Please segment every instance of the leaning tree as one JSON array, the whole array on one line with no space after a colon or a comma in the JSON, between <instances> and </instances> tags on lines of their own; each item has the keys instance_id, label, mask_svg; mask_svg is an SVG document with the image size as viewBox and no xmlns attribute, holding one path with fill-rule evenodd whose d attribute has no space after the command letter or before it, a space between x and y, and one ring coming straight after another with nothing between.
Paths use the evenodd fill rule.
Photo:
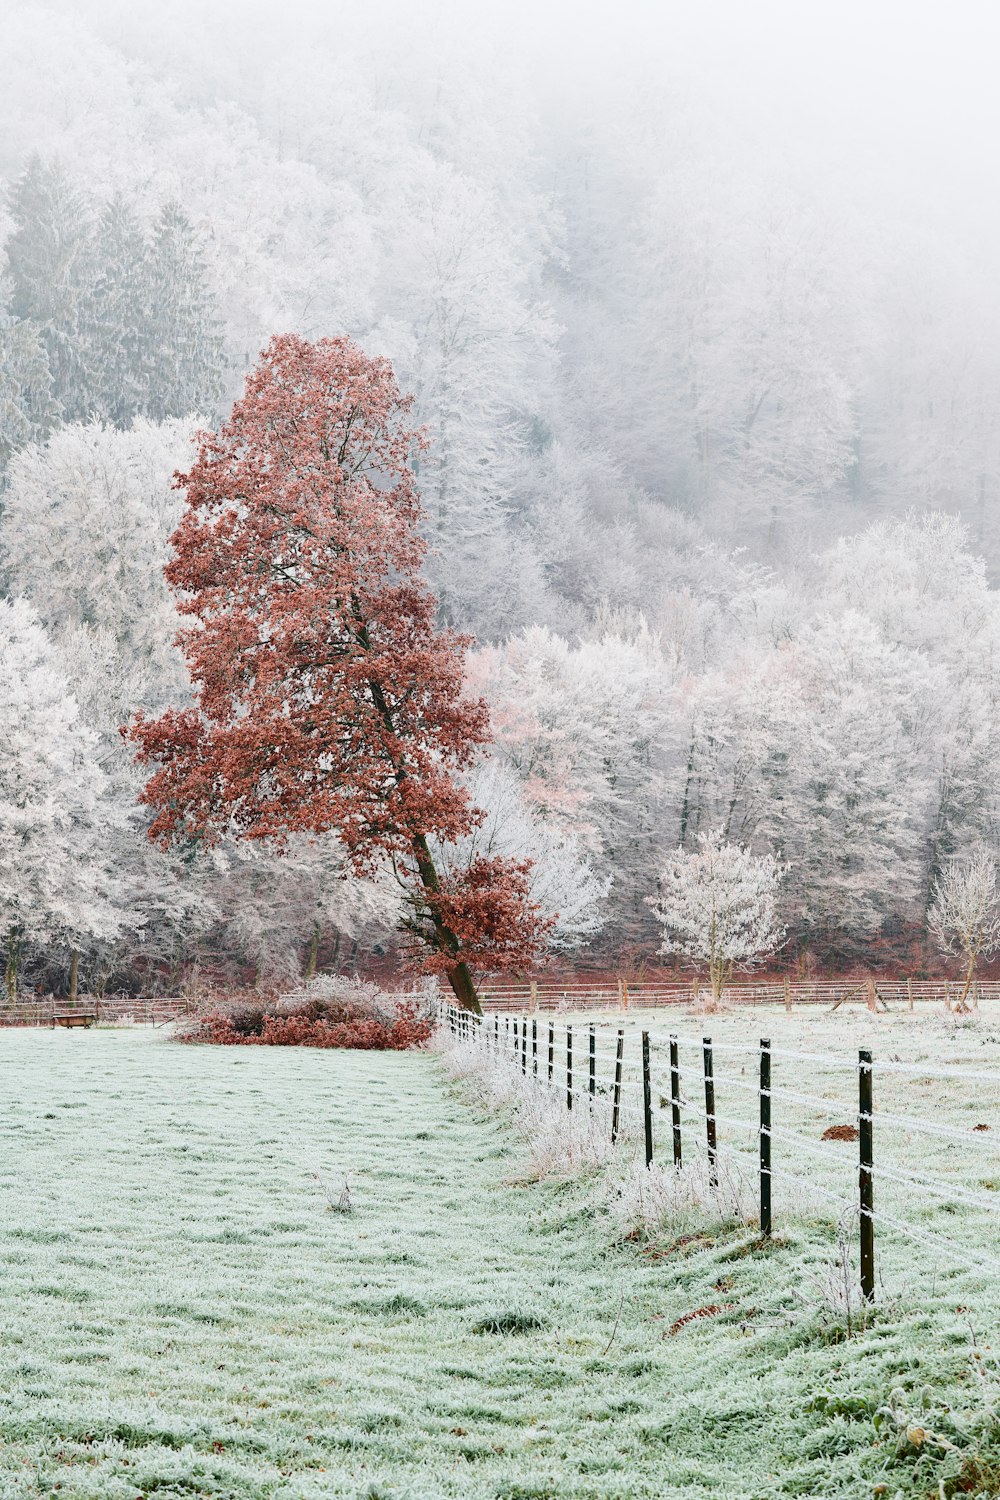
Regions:
<instances>
[{"instance_id":1,"label":"leaning tree","mask_svg":"<svg viewBox=\"0 0 1000 1500\"><path fill-rule=\"evenodd\" d=\"M181 612L196 621L180 635L195 691L195 707L134 720L128 728L140 761L154 768L142 796L153 811L149 837L163 845L196 847L226 834L281 844L293 833L337 833L352 871L366 875L387 861L403 888L403 926L417 941L424 969L445 974L461 1006L479 1010L473 970L523 967L539 954L551 925L528 896L529 863L482 855L455 872L439 870L431 847L461 839L482 819L460 781L490 739L487 705L463 694L463 660L470 639L435 624L435 599L421 578L420 502L409 460L424 438L408 424L411 399L400 395L389 361L369 357L345 337L308 342L289 334L273 338L220 432L202 434L194 467L176 479L188 499L166 571Z\"/></svg>"}]
</instances>

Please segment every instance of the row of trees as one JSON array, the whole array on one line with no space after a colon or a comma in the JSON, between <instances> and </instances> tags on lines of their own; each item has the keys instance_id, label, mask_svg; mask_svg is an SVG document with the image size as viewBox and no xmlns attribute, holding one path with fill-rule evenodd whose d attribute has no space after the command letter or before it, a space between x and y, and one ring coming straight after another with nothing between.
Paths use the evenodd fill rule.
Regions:
<instances>
[{"instance_id":1,"label":"row of trees","mask_svg":"<svg viewBox=\"0 0 1000 1500\"><path fill-rule=\"evenodd\" d=\"M225 957L225 928L249 921L242 946L281 969L281 955L307 935L313 969L324 927L402 926L466 1006L477 1004L472 969L530 964L550 942L568 943L593 929L600 887L570 836L542 826L509 770L480 758L490 738L487 705L467 695L462 662L469 640L435 624L435 600L420 575L425 544L410 457L422 445L387 361L370 359L345 338L312 344L288 335L272 342L220 432L200 435L194 465L175 479L174 460L192 447L189 424L138 421L125 433L97 424L66 428L13 459L3 528L8 576L18 595L0 620L9 702L0 737L0 787L5 792L6 885L0 893L9 995L15 994L21 949L59 943L71 953L73 985L82 948L92 977L123 961L140 974L158 966L177 937L188 955L203 934L216 970ZM132 753L153 772L144 788Z\"/></svg>"},{"instance_id":2,"label":"row of trees","mask_svg":"<svg viewBox=\"0 0 1000 1500\"><path fill-rule=\"evenodd\" d=\"M778 899L790 956L833 964L928 940L933 891L953 857L1000 844L994 778L998 737L994 511L996 372L993 302L976 268L886 222L873 229L740 154L723 115L690 98L587 95L585 129L566 99L522 99L501 61L448 63L416 41L403 69L359 29L356 58L332 92L322 38L283 60L246 56L255 29L173 56L169 37L147 58L137 33L119 36L16 0L0 15L0 237L0 465L6 472L0 528L6 595L31 611L4 617L15 658L29 660L31 631L42 629L56 693L76 699L79 729L97 737L75 753L100 773L91 844L124 879L107 893L119 934L87 937L39 893L21 950L46 983L45 954L81 945L90 973L129 978L201 961L277 973L330 958L338 940L383 945L398 906L395 888L351 877L333 835L291 834L284 858L226 836L198 859L148 848L136 799L141 782L116 728L132 712L192 707L192 682L173 638L181 622L160 574L183 506L168 476L190 466L195 415L211 426L274 326L309 336L347 329L367 352L390 357L431 445L411 455L428 549L421 564L445 622L478 638L465 657L469 693L487 699L496 742L487 760L458 773L486 820L435 853L462 869L478 856L534 861L531 880L559 941L652 954L666 850L692 850L706 831L788 868Z\"/></svg>"},{"instance_id":3,"label":"row of trees","mask_svg":"<svg viewBox=\"0 0 1000 1500\"><path fill-rule=\"evenodd\" d=\"M694 851L705 833L785 866L776 921L789 932L786 955L836 964L927 935L934 891L950 862L978 843L997 846L993 763L998 728L994 674L997 601L957 521L934 514L875 526L825 553L798 589L715 554L716 598L677 594L685 629L669 644L636 614L605 610L576 642L540 627L465 653L464 688L488 702L493 742L488 758L456 769L469 805L483 809L482 821L440 828L431 859L449 880L462 880L484 860L533 861L527 892L562 947L588 943L597 954L655 953L668 850ZM194 699L188 664L174 642L182 621L162 574L185 502L170 476L191 463L192 423L136 421L128 431L74 423L19 452L11 462L0 539L11 603L0 624L11 660L5 751L14 806L25 769L45 784L28 799L63 811L31 836L50 884L43 887L25 862L8 934L37 968L51 952L82 951L89 983L112 971L124 983L206 961L225 972L297 973L345 941L390 942L402 893L393 879L357 878L336 835L345 806L333 803L324 829L302 820L289 832L284 854L235 839L227 827L210 850L191 840L172 854L150 847L138 798L143 780L117 730L136 710L155 720L174 707L180 732ZM293 610L290 552L268 595L252 594L307 645L315 632ZM258 443L242 418L210 462L259 495L240 465ZM32 745L62 700L67 762L35 759ZM172 573L185 592L225 569L214 541L194 572ZM82 863L94 885L78 889L63 877L68 861ZM255 705L249 720L263 724L283 714L279 700ZM364 766L330 766L346 791ZM336 628L336 578L321 617ZM313 754L305 740L287 761L302 768ZM410 903L408 914L421 931L428 915ZM52 899L59 889L78 916Z\"/></svg>"},{"instance_id":4,"label":"row of trees","mask_svg":"<svg viewBox=\"0 0 1000 1500\"><path fill-rule=\"evenodd\" d=\"M448 620L491 642L538 623L569 637L589 628L601 603L641 610L665 640L678 628L676 594L684 586L713 597L719 581L703 550L715 542L792 577L835 538L919 505L961 514L991 567L1000 557L996 504L1000 467L994 416L1000 397L996 301L991 264L970 239L947 241L853 203L844 188L805 188L778 152L752 153L744 125L704 91L603 80L575 101L538 80L531 98L502 57L463 56L456 38L438 50L429 32L391 53L379 35L352 28L354 57L327 35L264 57L258 29L216 30L200 17L196 52L163 35L147 56L139 31L115 36L80 17L52 18L24 0L12 0L0 22L0 168L13 206L32 153L62 164L92 220L124 201L150 234L163 202L181 201L202 234L206 268L233 366L242 374L276 326L313 338L341 329L392 362L434 439L418 471L433 546L426 569ZM331 55L341 87L329 90Z\"/></svg>"}]
</instances>

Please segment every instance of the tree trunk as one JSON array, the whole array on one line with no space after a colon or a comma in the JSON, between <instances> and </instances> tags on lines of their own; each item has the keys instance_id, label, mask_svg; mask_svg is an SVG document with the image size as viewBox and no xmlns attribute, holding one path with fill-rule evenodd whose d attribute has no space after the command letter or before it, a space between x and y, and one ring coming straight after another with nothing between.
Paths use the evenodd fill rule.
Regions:
<instances>
[{"instance_id":1,"label":"tree trunk","mask_svg":"<svg viewBox=\"0 0 1000 1500\"><path fill-rule=\"evenodd\" d=\"M440 881L430 850L427 838L423 833L413 833L411 837L411 846L421 886L429 900L429 916L433 932L433 940L430 944L435 951L451 959L453 964L445 971L460 1007L481 1015L481 1008L470 968L460 957L461 943L457 935L450 930L434 907L433 899L440 889ZM373 703L389 734L395 736L395 724L379 683L370 679L369 688ZM367 648L368 634L360 606L355 599L352 608L361 629L359 637ZM401 761L396 765L395 778L398 785L402 785L409 775L406 766Z\"/></svg>"},{"instance_id":2,"label":"tree trunk","mask_svg":"<svg viewBox=\"0 0 1000 1500\"><path fill-rule=\"evenodd\" d=\"M309 947L305 972L305 978L308 982L316 976L320 933L320 925L317 921L314 925Z\"/></svg>"},{"instance_id":3,"label":"tree trunk","mask_svg":"<svg viewBox=\"0 0 1000 1500\"><path fill-rule=\"evenodd\" d=\"M470 969L464 960L448 971L447 978L460 1007L479 1015L483 1013Z\"/></svg>"},{"instance_id":4,"label":"tree trunk","mask_svg":"<svg viewBox=\"0 0 1000 1500\"><path fill-rule=\"evenodd\" d=\"M69 1002L71 1006L76 1006L78 995L79 955L77 950L73 949L71 953L70 979L69 996Z\"/></svg>"},{"instance_id":5,"label":"tree trunk","mask_svg":"<svg viewBox=\"0 0 1000 1500\"><path fill-rule=\"evenodd\" d=\"M446 972L450 984L460 1007L481 1015L481 1007L471 971L466 962L458 957L461 947L459 939L446 925L431 905L430 918L434 931L436 950L457 960ZM426 840L421 834L413 838L413 849L420 881L426 893L431 897L440 889L439 878Z\"/></svg>"},{"instance_id":6,"label":"tree trunk","mask_svg":"<svg viewBox=\"0 0 1000 1500\"><path fill-rule=\"evenodd\" d=\"M964 988L955 1009L959 1013L963 1013L971 1009L967 1003L967 998L973 982L974 977L976 960L975 955L970 957Z\"/></svg>"},{"instance_id":7,"label":"tree trunk","mask_svg":"<svg viewBox=\"0 0 1000 1500\"><path fill-rule=\"evenodd\" d=\"M17 1003L17 981L19 946L19 939L16 929L12 928L8 931L5 976L8 1003L12 1006Z\"/></svg>"},{"instance_id":8,"label":"tree trunk","mask_svg":"<svg viewBox=\"0 0 1000 1500\"><path fill-rule=\"evenodd\" d=\"M692 733L687 762L684 790L680 820L679 839L680 846L684 847L686 840L690 809L690 794L694 763L695 744L694 737Z\"/></svg>"},{"instance_id":9,"label":"tree trunk","mask_svg":"<svg viewBox=\"0 0 1000 1500\"><path fill-rule=\"evenodd\" d=\"M726 980L726 964L712 957L709 964L710 983L712 992L712 1001L711 1008L713 1012L721 1011L721 1002Z\"/></svg>"}]
</instances>

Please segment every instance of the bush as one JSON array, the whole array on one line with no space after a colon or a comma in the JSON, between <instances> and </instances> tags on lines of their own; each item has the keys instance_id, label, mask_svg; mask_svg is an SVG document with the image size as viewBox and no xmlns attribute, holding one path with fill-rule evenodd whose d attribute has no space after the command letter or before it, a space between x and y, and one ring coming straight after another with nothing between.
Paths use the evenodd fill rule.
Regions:
<instances>
[{"instance_id":1,"label":"bush","mask_svg":"<svg viewBox=\"0 0 1000 1500\"><path fill-rule=\"evenodd\" d=\"M373 982L353 976L331 974L316 976L278 999L274 1007L275 1014L286 1016L298 1016L313 1020L348 1021L365 1018L390 1022L396 1017L397 997L386 994Z\"/></svg>"},{"instance_id":2,"label":"bush","mask_svg":"<svg viewBox=\"0 0 1000 1500\"><path fill-rule=\"evenodd\" d=\"M375 1050L406 1050L427 1043L434 1025L418 999L398 1000L366 982L337 976L325 976L276 1001L260 1001L216 1008L204 1014L178 1038L184 1042L226 1045L297 1046Z\"/></svg>"}]
</instances>

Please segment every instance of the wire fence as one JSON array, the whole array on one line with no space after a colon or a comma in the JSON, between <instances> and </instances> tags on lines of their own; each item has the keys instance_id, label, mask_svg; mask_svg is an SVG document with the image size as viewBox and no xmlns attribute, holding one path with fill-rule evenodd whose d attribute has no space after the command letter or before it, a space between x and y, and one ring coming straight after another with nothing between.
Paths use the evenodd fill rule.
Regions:
<instances>
[{"instance_id":1,"label":"wire fence","mask_svg":"<svg viewBox=\"0 0 1000 1500\"><path fill-rule=\"evenodd\" d=\"M1000 1237L1000 1225L990 1218L1000 1213L1000 1132L984 1121L954 1124L941 1116L947 1112L1000 1110L1000 1071L875 1059L865 1048L854 1058L773 1046L766 1037L754 1045L604 1023L561 1021L534 1013L492 1013L481 1017L442 1003L437 1022L452 1038L504 1061L532 1085L545 1088L569 1111L587 1111L590 1122L615 1144L627 1137L641 1149L645 1164L707 1165L709 1182L717 1187L724 1160L752 1181L761 1236L770 1239L813 1200L844 1223L856 1219L862 1296L874 1300L877 1280L876 1247L908 1239L969 1270L1000 1273L1000 1256L990 1253ZM925 1113L913 1113L915 1098Z\"/></svg>"}]
</instances>

